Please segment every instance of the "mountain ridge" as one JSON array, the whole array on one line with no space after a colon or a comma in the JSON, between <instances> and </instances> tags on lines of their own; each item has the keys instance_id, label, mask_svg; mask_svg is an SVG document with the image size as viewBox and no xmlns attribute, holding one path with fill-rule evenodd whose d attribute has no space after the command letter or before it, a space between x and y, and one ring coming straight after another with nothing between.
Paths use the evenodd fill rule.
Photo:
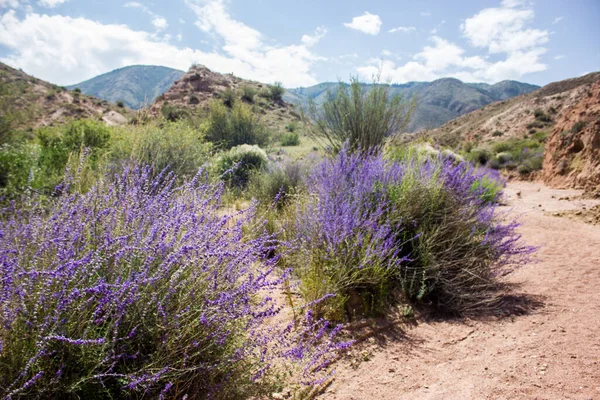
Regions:
<instances>
[{"instance_id":1,"label":"mountain ridge","mask_svg":"<svg viewBox=\"0 0 600 400\"><path fill-rule=\"evenodd\" d=\"M505 100L521 94L527 93L540 88L538 86L516 81L506 80L492 85L485 83L465 83L455 78L446 77L430 82L421 82L417 81L390 85L390 92L394 95L400 94L408 98L417 98L417 106L407 130L411 132L435 128L461 115L475 110L493 102ZM146 65L134 65L114 70L78 84L69 86L70 89L79 88L84 93L115 103L121 101L127 106L133 109L138 109L145 105L150 106L182 78L186 72L166 67ZM327 92L337 88L338 82L323 82L313 86L287 89L284 97L285 101L300 108L307 106L310 100L320 105L326 98ZM364 84L368 87L372 84Z\"/></svg>"}]
</instances>

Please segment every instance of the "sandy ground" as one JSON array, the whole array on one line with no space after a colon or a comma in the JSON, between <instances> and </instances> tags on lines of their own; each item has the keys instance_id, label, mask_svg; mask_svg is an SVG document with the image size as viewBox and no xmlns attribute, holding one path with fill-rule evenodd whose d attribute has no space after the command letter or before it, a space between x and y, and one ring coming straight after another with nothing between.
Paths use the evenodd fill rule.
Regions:
<instances>
[{"instance_id":1,"label":"sandy ground","mask_svg":"<svg viewBox=\"0 0 600 400\"><path fill-rule=\"evenodd\" d=\"M412 326L408 325L384 330L358 346L363 359L353 365L347 360L338 362L335 378L319 398L326 399L600 399L600 227L552 215L559 211L594 206L598 201L572 200L579 192L572 190L553 190L536 183L516 182L508 185L503 209L518 217L523 224L520 231L528 244L541 247L537 254L538 262L522 267L505 278L519 287L515 290L532 310L500 319L421 321ZM567 197L571 200L558 200Z\"/></svg>"}]
</instances>

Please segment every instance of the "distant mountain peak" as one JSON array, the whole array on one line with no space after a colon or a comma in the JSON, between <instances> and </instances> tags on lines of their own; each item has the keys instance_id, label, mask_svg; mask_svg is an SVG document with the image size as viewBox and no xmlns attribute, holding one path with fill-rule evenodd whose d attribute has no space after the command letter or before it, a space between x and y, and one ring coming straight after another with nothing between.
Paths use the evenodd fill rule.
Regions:
<instances>
[{"instance_id":1,"label":"distant mountain peak","mask_svg":"<svg viewBox=\"0 0 600 400\"><path fill-rule=\"evenodd\" d=\"M83 93L95 96L114 103L121 101L127 106L133 109L138 109L146 105L152 104L158 96L165 92L179 79L183 76L184 72L167 67L147 65L134 65L124 67L114 70L78 84L69 86L70 89L79 88Z\"/></svg>"}]
</instances>

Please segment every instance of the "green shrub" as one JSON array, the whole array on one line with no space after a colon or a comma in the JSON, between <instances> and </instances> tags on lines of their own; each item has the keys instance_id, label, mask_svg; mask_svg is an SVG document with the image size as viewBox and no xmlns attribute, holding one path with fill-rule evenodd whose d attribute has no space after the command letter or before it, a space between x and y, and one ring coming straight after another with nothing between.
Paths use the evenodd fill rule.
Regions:
<instances>
[{"instance_id":1,"label":"green shrub","mask_svg":"<svg viewBox=\"0 0 600 400\"><path fill-rule=\"evenodd\" d=\"M577 133L581 131L586 126L586 122L584 121L577 121L572 127L570 131L572 133Z\"/></svg>"},{"instance_id":2,"label":"green shrub","mask_svg":"<svg viewBox=\"0 0 600 400\"><path fill-rule=\"evenodd\" d=\"M230 108L232 108L236 102L237 98L236 94L231 88L227 88L219 94L219 96L222 100L224 105L225 105Z\"/></svg>"},{"instance_id":3,"label":"green shrub","mask_svg":"<svg viewBox=\"0 0 600 400\"><path fill-rule=\"evenodd\" d=\"M258 92L257 89L251 86L246 85L242 87L242 91L241 98L245 101L250 102L248 103L253 103L256 96Z\"/></svg>"},{"instance_id":4,"label":"green shrub","mask_svg":"<svg viewBox=\"0 0 600 400\"><path fill-rule=\"evenodd\" d=\"M551 122L552 120L552 118L541 110L540 109L536 109L534 112L534 117L535 117L537 121L544 122Z\"/></svg>"},{"instance_id":5,"label":"green shrub","mask_svg":"<svg viewBox=\"0 0 600 400\"><path fill-rule=\"evenodd\" d=\"M271 100L275 102L282 102L283 100L283 96L285 93L285 89L282 84L281 82L275 82L275 84L269 86L269 91Z\"/></svg>"},{"instance_id":6,"label":"green shrub","mask_svg":"<svg viewBox=\"0 0 600 400\"><path fill-rule=\"evenodd\" d=\"M296 132L298 128L298 125L296 121L292 121L285 126L286 131L291 132Z\"/></svg>"},{"instance_id":7,"label":"green shrub","mask_svg":"<svg viewBox=\"0 0 600 400\"><path fill-rule=\"evenodd\" d=\"M505 134L501 131L497 130L493 132L492 136L495 137L499 137L504 135Z\"/></svg>"},{"instance_id":8,"label":"green shrub","mask_svg":"<svg viewBox=\"0 0 600 400\"><path fill-rule=\"evenodd\" d=\"M213 102L211 105L208 120L209 125L206 134L207 139L217 145L227 149L244 144L255 144L261 146L266 146L271 140L270 134L266 128L260 121L258 115L254 114L248 105L241 103L236 103L231 110L222 104Z\"/></svg>"},{"instance_id":9,"label":"green shrub","mask_svg":"<svg viewBox=\"0 0 600 400\"><path fill-rule=\"evenodd\" d=\"M518 173L522 175L526 175L532 172L531 168L528 166L524 164L522 164L517 167L517 169Z\"/></svg>"},{"instance_id":10,"label":"green shrub","mask_svg":"<svg viewBox=\"0 0 600 400\"><path fill-rule=\"evenodd\" d=\"M534 121L526 126L526 128L532 130L530 129L539 128L544 128L545 126L545 124L539 121Z\"/></svg>"},{"instance_id":11,"label":"green shrub","mask_svg":"<svg viewBox=\"0 0 600 400\"><path fill-rule=\"evenodd\" d=\"M282 146L296 146L300 144L300 139L298 133L293 132L289 132L282 135L280 141Z\"/></svg>"},{"instance_id":12,"label":"green shrub","mask_svg":"<svg viewBox=\"0 0 600 400\"><path fill-rule=\"evenodd\" d=\"M541 170L543 165L543 158L544 158L542 154L539 154L535 153L537 154L533 154L527 158L524 162L524 163L531 172Z\"/></svg>"},{"instance_id":13,"label":"green shrub","mask_svg":"<svg viewBox=\"0 0 600 400\"><path fill-rule=\"evenodd\" d=\"M180 107L174 106L168 104L164 104L161 109L161 113L166 120L170 122L175 122L184 119L189 118L190 114L188 110Z\"/></svg>"},{"instance_id":14,"label":"green shrub","mask_svg":"<svg viewBox=\"0 0 600 400\"><path fill-rule=\"evenodd\" d=\"M39 186L50 190L61 181L67 164L72 157L76 161L84 149L88 153L86 157L87 162L92 168L96 168L98 160L108 149L112 131L103 122L92 120L77 120L62 126L43 128L36 132L37 140L40 145L40 152L38 160L39 173L35 180Z\"/></svg>"},{"instance_id":15,"label":"green shrub","mask_svg":"<svg viewBox=\"0 0 600 400\"><path fill-rule=\"evenodd\" d=\"M31 177L35 174L35 170L37 163L37 159L39 150L37 146L26 144L17 144L13 145L5 144L0 149L0 197L5 197L10 200L15 197L25 189Z\"/></svg>"},{"instance_id":16,"label":"green shrub","mask_svg":"<svg viewBox=\"0 0 600 400\"><path fill-rule=\"evenodd\" d=\"M302 190L303 184L303 179L306 173L305 166L297 162L290 162L281 164L272 164L264 170L260 170L253 172L248 184L248 193L251 197L257 199L262 206L271 206L277 197L276 207L280 209L289 202L291 196Z\"/></svg>"},{"instance_id":17,"label":"green shrub","mask_svg":"<svg viewBox=\"0 0 600 400\"><path fill-rule=\"evenodd\" d=\"M81 89L80 88L76 88L72 91L74 91L74 93L79 94L81 93Z\"/></svg>"},{"instance_id":18,"label":"green shrub","mask_svg":"<svg viewBox=\"0 0 600 400\"><path fill-rule=\"evenodd\" d=\"M311 133L318 140L325 141L336 152L340 150L344 143L348 142L351 151L361 150L368 151L380 149L387 137L404 129L408 123L415 104L403 101L402 96L390 96L390 86L378 84L367 87L359 82L357 78L352 78L349 86L341 82L335 91L329 91L323 105L319 107L313 102L309 103L308 114L312 128Z\"/></svg>"},{"instance_id":19,"label":"green shrub","mask_svg":"<svg viewBox=\"0 0 600 400\"><path fill-rule=\"evenodd\" d=\"M110 158L112 164L111 168L116 167L125 162L132 162L136 165L151 165L158 174L167 167L181 178L185 178L195 175L199 169L208 163L212 149L211 145L205 142L202 130L191 125L186 121L178 121L159 124L155 123L138 126L123 127L115 129Z\"/></svg>"},{"instance_id":20,"label":"green shrub","mask_svg":"<svg viewBox=\"0 0 600 400\"><path fill-rule=\"evenodd\" d=\"M466 155L466 160L480 165L485 165L492 157L491 153L487 150L483 149L475 149Z\"/></svg>"},{"instance_id":21,"label":"green shrub","mask_svg":"<svg viewBox=\"0 0 600 400\"><path fill-rule=\"evenodd\" d=\"M497 202L503 190L503 186L496 180L491 179L487 176L483 176L472 183L471 190L475 193L477 193L479 198L486 203L493 204Z\"/></svg>"},{"instance_id":22,"label":"green shrub","mask_svg":"<svg viewBox=\"0 0 600 400\"><path fill-rule=\"evenodd\" d=\"M123 101L119 101L115 104L120 108L124 108L125 106L124 102Z\"/></svg>"},{"instance_id":23,"label":"green shrub","mask_svg":"<svg viewBox=\"0 0 600 400\"><path fill-rule=\"evenodd\" d=\"M245 187L250 179L251 174L264 168L268 163L268 157L264 150L257 146L244 144L233 148L223 154L217 159L216 166L217 171L225 181L229 182L234 187Z\"/></svg>"}]
</instances>

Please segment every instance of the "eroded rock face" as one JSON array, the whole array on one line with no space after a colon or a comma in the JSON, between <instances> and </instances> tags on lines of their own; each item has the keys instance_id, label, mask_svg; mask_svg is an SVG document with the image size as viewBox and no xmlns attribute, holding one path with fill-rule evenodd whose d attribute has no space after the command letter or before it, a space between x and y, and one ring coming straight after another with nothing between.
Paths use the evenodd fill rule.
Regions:
<instances>
[{"instance_id":1,"label":"eroded rock face","mask_svg":"<svg viewBox=\"0 0 600 400\"><path fill-rule=\"evenodd\" d=\"M558 119L546 146L543 168L543 179L546 184L559 188L574 188L583 189L588 193L600 195L600 81L596 81L594 84L590 85L585 96L578 103L562 112Z\"/></svg>"}]
</instances>

